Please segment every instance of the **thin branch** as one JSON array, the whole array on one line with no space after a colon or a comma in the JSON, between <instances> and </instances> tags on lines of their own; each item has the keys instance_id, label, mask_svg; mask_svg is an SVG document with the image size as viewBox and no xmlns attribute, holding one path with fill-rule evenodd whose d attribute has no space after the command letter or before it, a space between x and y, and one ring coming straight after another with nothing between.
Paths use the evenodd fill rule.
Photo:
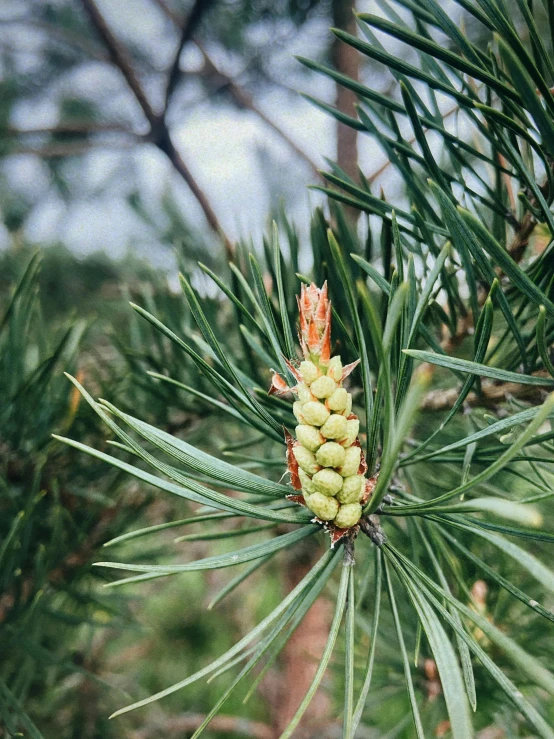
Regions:
<instances>
[{"instance_id":1,"label":"thin branch","mask_svg":"<svg viewBox=\"0 0 554 739\"><path fill-rule=\"evenodd\" d=\"M159 149L165 153L175 168L186 182L199 203L209 224L212 229L223 241L228 260L234 256L234 250L231 242L224 232L215 213L212 208L207 197L194 178L180 154L175 147L167 129L164 123L162 132L154 142Z\"/></svg>"},{"instance_id":2,"label":"thin branch","mask_svg":"<svg viewBox=\"0 0 554 739\"><path fill-rule=\"evenodd\" d=\"M198 184L173 143L163 115L155 112L145 94L126 51L113 34L93 0L80 0L83 6L107 48L110 58L120 70L134 95L150 125L150 135L145 138L166 154L171 163L187 184L198 201L211 228L223 241L228 256L232 256L233 248L205 194Z\"/></svg>"},{"instance_id":3,"label":"thin branch","mask_svg":"<svg viewBox=\"0 0 554 739\"><path fill-rule=\"evenodd\" d=\"M154 0L154 1L169 20L171 20L176 27L180 27L182 22L180 16L167 4L166 0Z\"/></svg>"},{"instance_id":4,"label":"thin branch","mask_svg":"<svg viewBox=\"0 0 554 739\"><path fill-rule=\"evenodd\" d=\"M202 44L195 37L194 41L204 57L204 74L219 77L222 82L221 86L226 88L237 104L241 108L250 110L283 139L296 155L305 161L317 178L321 180L321 175L316 165L300 147L276 124L262 111L257 107L252 98L234 79L219 69L208 55ZM179 18L167 4L164 0L154 0L163 12L176 26L180 25ZM171 72L177 67L176 75L178 78L178 64L182 48L181 46L176 56ZM168 102L166 93L166 107Z\"/></svg>"},{"instance_id":5,"label":"thin branch","mask_svg":"<svg viewBox=\"0 0 554 739\"><path fill-rule=\"evenodd\" d=\"M126 51L113 34L93 0L81 0L82 5L104 43L111 59L122 73L151 126L153 128L159 124L160 116L156 114L147 98L135 73L130 59Z\"/></svg>"},{"instance_id":6,"label":"thin branch","mask_svg":"<svg viewBox=\"0 0 554 739\"><path fill-rule=\"evenodd\" d=\"M165 95L164 110L164 116L167 111L180 76L180 58L184 47L194 34L202 18L213 2L213 0L195 0L194 4L183 26L180 38L173 62L168 75Z\"/></svg>"},{"instance_id":7,"label":"thin branch","mask_svg":"<svg viewBox=\"0 0 554 739\"><path fill-rule=\"evenodd\" d=\"M526 248L529 242L529 239L533 232L537 224L538 223L530 211L526 212L513 236L512 240L508 248L509 253L515 262L520 262L523 257Z\"/></svg>"}]
</instances>

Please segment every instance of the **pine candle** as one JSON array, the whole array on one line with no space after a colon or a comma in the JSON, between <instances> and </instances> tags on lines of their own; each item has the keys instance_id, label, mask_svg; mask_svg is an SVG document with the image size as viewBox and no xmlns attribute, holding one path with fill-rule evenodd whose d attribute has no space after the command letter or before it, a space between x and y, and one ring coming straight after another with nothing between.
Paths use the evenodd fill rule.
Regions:
<instances>
[{"instance_id":1,"label":"pine candle","mask_svg":"<svg viewBox=\"0 0 554 739\"><path fill-rule=\"evenodd\" d=\"M374 482L365 477L367 469L359 441L359 420L352 410L352 396L343 386L344 381L360 360L344 367L340 355L330 356L331 320L331 308L326 282L320 290L314 283L307 287L303 285L298 300L300 323L299 337L304 359L298 366L288 365L298 384L290 388L281 376L274 372L270 393L294 393L297 398L293 404L293 412L298 423L295 430L296 439L286 432L288 451L287 459L292 486L302 494L290 497L305 505L315 514L316 520L326 525L335 541L357 525L362 515L362 507L370 495Z\"/></svg>"}]
</instances>

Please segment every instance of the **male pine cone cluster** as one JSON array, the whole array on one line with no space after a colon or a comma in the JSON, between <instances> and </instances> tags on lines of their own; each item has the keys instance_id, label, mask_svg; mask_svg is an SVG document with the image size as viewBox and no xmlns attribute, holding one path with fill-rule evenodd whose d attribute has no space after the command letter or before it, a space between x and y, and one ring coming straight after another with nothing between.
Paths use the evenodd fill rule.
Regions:
<instances>
[{"instance_id":1,"label":"male pine cone cluster","mask_svg":"<svg viewBox=\"0 0 554 739\"><path fill-rule=\"evenodd\" d=\"M295 441L287 435L289 468L293 487L302 492L301 501L320 519L339 529L349 529L358 523L362 514L362 506L370 492L365 475L366 467L358 440L359 420L352 412L352 398L342 383L359 362L343 367L340 356L331 357L330 343L331 327L331 304L328 298L326 284L320 289L313 284L308 287L303 285L298 300L300 324L299 338L305 360L297 367L287 362L290 371L297 381L297 385L291 388L279 374L274 374L270 393L295 393L298 399L294 402L293 411L298 422Z\"/></svg>"},{"instance_id":2,"label":"male pine cone cluster","mask_svg":"<svg viewBox=\"0 0 554 739\"><path fill-rule=\"evenodd\" d=\"M343 368L340 356L333 356L326 366L309 360L301 362L299 370L302 380L297 387L298 400L293 404L293 412L299 423L296 427L297 444L293 446L293 453L299 468L298 473L306 506L320 519L333 522L338 528L349 528L357 524L362 514L361 502L365 492L365 476L358 473L361 462L361 449L357 442L360 421L351 413L352 397L342 385Z\"/></svg>"}]
</instances>

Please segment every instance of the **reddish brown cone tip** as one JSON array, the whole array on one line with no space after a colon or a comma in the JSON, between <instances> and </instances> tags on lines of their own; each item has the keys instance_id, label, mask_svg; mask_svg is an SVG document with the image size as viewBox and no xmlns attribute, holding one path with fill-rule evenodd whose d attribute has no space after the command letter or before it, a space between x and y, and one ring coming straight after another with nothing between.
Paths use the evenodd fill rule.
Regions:
<instances>
[{"instance_id":1,"label":"reddish brown cone tip","mask_svg":"<svg viewBox=\"0 0 554 739\"><path fill-rule=\"evenodd\" d=\"M291 494L286 496L287 500L289 500L295 503L306 506L306 503L304 498L303 495Z\"/></svg>"},{"instance_id":2,"label":"reddish brown cone tip","mask_svg":"<svg viewBox=\"0 0 554 739\"><path fill-rule=\"evenodd\" d=\"M346 379L357 366L360 362L361 360L359 359L354 362L350 364L345 366L343 369L341 377L341 383Z\"/></svg>"},{"instance_id":3,"label":"reddish brown cone tip","mask_svg":"<svg viewBox=\"0 0 554 739\"><path fill-rule=\"evenodd\" d=\"M284 360L289 370L297 381L297 382L301 383L303 380L302 376L299 371L289 360L285 358ZM295 387L291 389L294 391Z\"/></svg>"},{"instance_id":4,"label":"reddish brown cone tip","mask_svg":"<svg viewBox=\"0 0 554 739\"><path fill-rule=\"evenodd\" d=\"M354 538L356 537L359 531L359 525L357 524L354 526L346 529L340 528L333 524L327 524L326 529L330 535L331 543L331 548L334 548L335 544L339 542L341 539L347 535L351 536Z\"/></svg>"},{"instance_id":5,"label":"reddish brown cone tip","mask_svg":"<svg viewBox=\"0 0 554 739\"><path fill-rule=\"evenodd\" d=\"M365 506L373 493L377 483L378 475L374 476L376 477L370 478L365 480L365 489L364 494L360 502L362 506Z\"/></svg>"},{"instance_id":6,"label":"reddish brown cone tip","mask_svg":"<svg viewBox=\"0 0 554 739\"><path fill-rule=\"evenodd\" d=\"M286 457L288 470L290 474L290 480L292 487L296 490L301 490L301 484L298 472L299 467L295 455L294 457L293 449L296 443L297 443L285 427L284 431L287 448Z\"/></svg>"},{"instance_id":7,"label":"reddish brown cone tip","mask_svg":"<svg viewBox=\"0 0 554 739\"><path fill-rule=\"evenodd\" d=\"M271 384L270 388L268 392L269 395L278 395L285 394L289 392L292 392L292 388L289 387L283 377L273 370L270 370L273 372Z\"/></svg>"},{"instance_id":8,"label":"reddish brown cone tip","mask_svg":"<svg viewBox=\"0 0 554 739\"><path fill-rule=\"evenodd\" d=\"M360 443L358 438L353 445L359 447L361 452L360 465L358 469L358 474L365 476L368 470L368 467L363 450Z\"/></svg>"},{"instance_id":9,"label":"reddish brown cone tip","mask_svg":"<svg viewBox=\"0 0 554 739\"><path fill-rule=\"evenodd\" d=\"M301 295L297 298L300 322L300 328L299 339L305 358L309 359L310 355L317 355L323 364L329 363L330 355L331 311L331 304L328 298L327 282L320 290L313 282L307 287L304 283L301 287Z\"/></svg>"}]
</instances>

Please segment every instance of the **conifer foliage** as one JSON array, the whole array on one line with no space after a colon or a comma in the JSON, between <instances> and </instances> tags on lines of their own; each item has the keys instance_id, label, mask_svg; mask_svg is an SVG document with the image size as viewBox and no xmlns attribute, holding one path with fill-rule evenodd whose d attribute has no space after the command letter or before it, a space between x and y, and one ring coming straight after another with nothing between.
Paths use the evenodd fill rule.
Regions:
<instances>
[{"instance_id":1,"label":"conifer foliage","mask_svg":"<svg viewBox=\"0 0 554 739\"><path fill-rule=\"evenodd\" d=\"M328 638L312 683L282 737L292 737L328 668L342 662L343 737L353 737L360 722L394 735L424 737L449 732L454 739L469 739L493 723L516 736L554 737L552 645L554 573L548 566L554 540L552 521L554 370L550 348L553 339L554 129L553 4L465 0L447 5L437 0L379 0L382 15L359 15L360 37L336 31L342 41L389 70L396 92L388 97L313 61L302 61L354 91L359 99L357 119L348 117L320 101L315 103L381 145L404 187L393 204L361 174L357 182L331 164L324 190L330 198L370 215L368 237L362 245L338 206L314 214L311 237L313 275L299 275L297 239L287 227L287 245L276 227L264 244L265 264L238 246L227 278L205 271L224 293L228 318L226 326L209 321L189 276L182 276L183 291L198 329L176 334L140 305L133 308L183 351L183 359L211 382L212 391L201 395L227 423L245 427L244 441L224 456L212 455L89 394L74 378L74 385L119 440L113 455L66 437L64 442L192 504L193 520L206 526L205 538L218 539L220 521L235 518L249 544L201 559L175 564L104 562L99 565L134 573L113 583L119 587L195 571L251 564L228 585L228 592L282 551L309 537L320 556L312 568L266 617L218 659L166 689L117 711L136 709L197 681L233 669L235 676L194 736L198 736L230 695L260 668L258 682L325 586L335 602ZM410 63L389 48L390 39L411 47ZM301 364L294 336L298 317L304 360ZM288 438L290 481L283 478ZM279 395L295 385L298 401ZM359 449L359 464L342 470ZM276 393L266 394L272 368ZM171 384L171 378L158 372L157 382ZM349 389L341 387L350 364ZM432 681L440 701L430 699ZM332 531L331 545L320 521ZM294 298L301 293L299 318Z\"/></svg>"}]
</instances>

